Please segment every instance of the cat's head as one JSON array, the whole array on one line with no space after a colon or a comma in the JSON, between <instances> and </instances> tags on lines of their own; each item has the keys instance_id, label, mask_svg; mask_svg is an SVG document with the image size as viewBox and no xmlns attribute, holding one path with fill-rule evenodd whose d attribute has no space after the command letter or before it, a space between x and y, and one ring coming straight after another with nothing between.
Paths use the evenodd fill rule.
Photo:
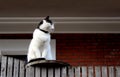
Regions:
<instances>
[{"instance_id":1,"label":"cat's head","mask_svg":"<svg viewBox=\"0 0 120 77\"><path fill-rule=\"evenodd\" d=\"M37 27L37 28L41 30L48 31L50 33L54 31L54 22L53 24L52 19L51 21L48 15L46 18L41 21L40 22Z\"/></svg>"}]
</instances>

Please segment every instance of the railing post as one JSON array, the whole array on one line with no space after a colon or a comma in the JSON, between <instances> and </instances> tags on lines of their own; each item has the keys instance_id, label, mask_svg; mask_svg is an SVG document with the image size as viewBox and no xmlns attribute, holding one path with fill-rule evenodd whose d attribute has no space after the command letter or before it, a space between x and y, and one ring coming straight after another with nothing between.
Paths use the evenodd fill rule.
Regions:
<instances>
[{"instance_id":1,"label":"railing post","mask_svg":"<svg viewBox=\"0 0 120 77\"><path fill-rule=\"evenodd\" d=\"M7 57L6 56L2 56L1 63L1 77L6 77L7 65Z\"/></svg>"}]
</instances>

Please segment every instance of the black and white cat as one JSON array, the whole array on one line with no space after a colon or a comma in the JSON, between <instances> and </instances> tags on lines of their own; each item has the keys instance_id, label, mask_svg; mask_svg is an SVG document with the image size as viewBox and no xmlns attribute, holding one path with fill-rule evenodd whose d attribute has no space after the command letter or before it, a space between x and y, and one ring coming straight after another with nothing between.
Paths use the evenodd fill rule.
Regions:
<instances>
[{"instance_id":1,"label":"black and white cat","mask_svg":"<svg viewBox=\"0 0 120 77\"><path fill-rule=\"evenodd\" d=\"M51 49L50 42L51 38L50 33L53 32L54 28L54 24L49 18L49 16L48 16L40 22L37 27L34 31L33 33L33 37L31 41L28 49L28 53L27 56L28 62L33 59L40 58L45 58L47 60L53 60L53 58L51 53Z\"/></svg>"}]
</instances>

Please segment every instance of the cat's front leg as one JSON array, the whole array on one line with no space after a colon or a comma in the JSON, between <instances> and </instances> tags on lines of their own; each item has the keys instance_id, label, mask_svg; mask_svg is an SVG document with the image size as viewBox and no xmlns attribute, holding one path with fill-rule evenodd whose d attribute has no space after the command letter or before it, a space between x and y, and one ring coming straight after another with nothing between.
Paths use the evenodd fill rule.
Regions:
<instances>
[{"instance_id":1,"label":"cat's front leg","mask_svg":"<svg viewBox=\"0 0 120 77\"><path fill-rule=\"evenodd\" d=\"M39 48L35 48L35 57L37 58L41 58L42 56L42 54Z\"/></svg>"},{"instance_id":2,"label":"cat's front leg","mask_svg":"<svg viewBox=\"0 0 120 77\"><path fill-rule=\"evenodd\" d=\"M52 53L51 52L51 48L50 44L47 44L44 49L42 53L42 57L47 59L48 60L53 60Z\"/></svg>"}]
</instances>

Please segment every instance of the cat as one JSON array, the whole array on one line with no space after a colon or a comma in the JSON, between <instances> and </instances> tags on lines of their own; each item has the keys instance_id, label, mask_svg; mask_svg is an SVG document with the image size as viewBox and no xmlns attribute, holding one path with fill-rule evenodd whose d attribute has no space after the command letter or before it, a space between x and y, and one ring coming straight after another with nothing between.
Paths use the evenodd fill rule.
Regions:
<instances>
[{"instance_id":1,"label":"cat","mask_svg":"<svg viewBox=\"0 0 120 77\"><path fill-rule=\"evenodd\" d=\"M40 22L37 27L34 31L33 33L33 37L30 43L28 50L27 58L28 62L34 59L39 58L45 58L47 60L53 60L53 59L51 51L50 40L51 42L51 37L50 33L54 31L54 24L49 18L49 16L48 16Z\"/></svg>"}]
</instances>

